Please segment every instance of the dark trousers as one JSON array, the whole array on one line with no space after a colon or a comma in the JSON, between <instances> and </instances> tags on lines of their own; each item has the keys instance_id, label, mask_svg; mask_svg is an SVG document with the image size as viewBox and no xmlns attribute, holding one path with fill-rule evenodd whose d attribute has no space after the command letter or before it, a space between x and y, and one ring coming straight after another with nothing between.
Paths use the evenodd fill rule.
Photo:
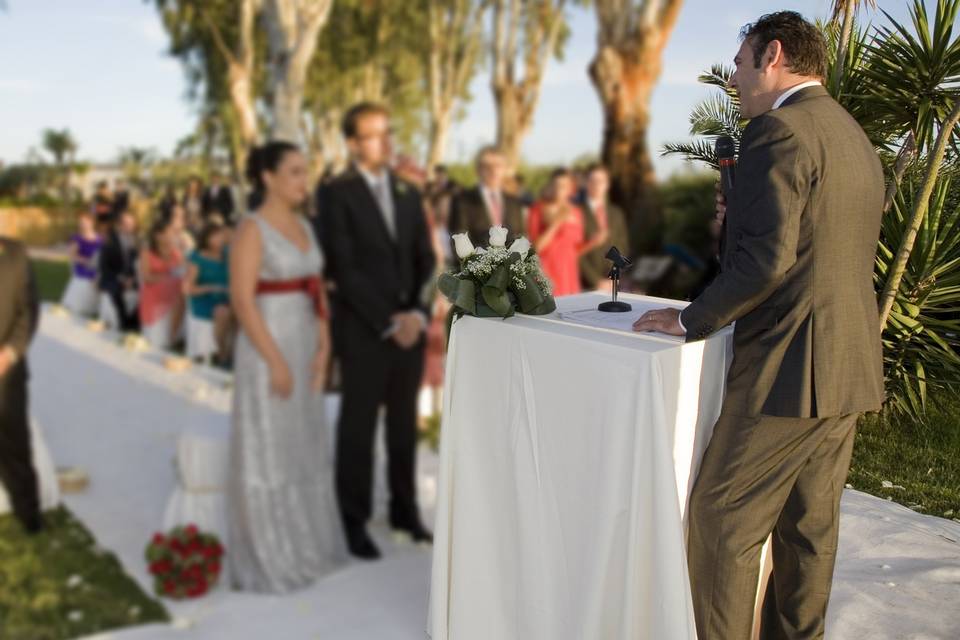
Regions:
<instances>
[{"instance_id":1,"label":"dark trousers","mask_svg":"<svg viewBox=\"0 0 960 640\"><path fill-rule=\"evenodd\" d=\"M108 294L115 308L120 325L119 329L124 332L137 331L140 329L139 315L136 309L128 313L124 298L124 287L118 283L104 287Z\"/></svg>"},{"instance_id":2,"label":"dark trousers","mask_svg":"<svg viewBox=\"0 0 960 640\"><path fill-rule=\"evenodd\" d=\"M822 638L836 555L839 523L839 505L852 454L857 415L820 419L781 418L765 416L743 417L721 414L706 452L691 496L689 519L689 567L698 636L704 640L747 640L751 634L762 544L772 532L773 571L765 597L760 637L765 640L809 640Z\"/></svg>"},{"instance_id":3,"label":"dark trousers","mask_svg":"<svg viewBox=\"0 0 960 640\"><path fill-rule=\"evenodd\" d=\"M365 345L360 349L344 349L339 352L342 377L342 403L338 426L336 476L338 499L344 524L348 531L364 526L371 516L374 443L378 415L381 405L386 407L386 435L389 484L391 496L390 513L392 525L401 526L418 517L415 483L417 435L416 431L417 399L424 367L424 343L405 351L389 340Z\"/></svg>"},{"instance_id":4,"label":"dark trousers","mask_svg":"<svg viewBox=\"0 0 960 640\"><path fill-rule=\"evenodd\" d=\"M24 362L20 360L6 375L0 376L0 479L9 494L14 513L26 526L33 526L40 518L40 508L38 482L33 465L28 416L27 369Z\"/></svg>"}]
</instances>

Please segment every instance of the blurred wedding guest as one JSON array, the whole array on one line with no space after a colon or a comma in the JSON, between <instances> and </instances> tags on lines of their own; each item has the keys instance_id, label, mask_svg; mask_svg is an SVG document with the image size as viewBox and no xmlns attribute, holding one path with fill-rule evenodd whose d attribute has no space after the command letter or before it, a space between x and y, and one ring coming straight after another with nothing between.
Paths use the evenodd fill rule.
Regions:
<instances>
[{"instance_id":1,"label":"blurred wedding guest","mask_svg":"<svg viewBox=\"0 0 960 640\"><path fill-rule=\"evenodd\" d=\"M114 216L113 197L106 181L102 181L97 184L97 188L92 199L91 212L94 216L97 230L101 235L107 234L117 218Z\"/></svg>"},{"instance_id":2,"label":"blurred wedding guest","mask_svg":"<svg viewBox=\"0 0 960 640\"><path fill-rule=\"evenodd\" d=\"M205 220L208 220L211 214L218 214L228 223L232 220L235 208L234 198L230 186L224 183L222 176L218 173L212 173L210 185L204 190L202 200L202 213Z\"/></svg>"},{"instance_id":3,"label":"blurred wedding guest","mask_svg":"<svg viewBox=\"0 0 960 640\"><path fill-rule=\"evenodd\" d=\"M185 208L179 204L174 204L171 208L168 215L165 216L161 214L161 217L169 219L171 224L176 246L182 255L188 255L196 248L196 242L193 234L187 226Z\"/></svg>"},{"instance_id":4,"label":"blurred wedding guest","mask_svg":"<svg viewBox=\"0 0 960 640\"><path fill-rule=\"evenodd\" d=\"M167 184L158 203L158 208L162 216L167 216L171 215L172 209L178 202L176 191L175 187L171 184Z\"/></svg>"},{"instance_id":5,"label":"blurred wedding guest","mask_svg":"<svg viewBox=\"0 0 960 640\"><path fill-rule=\"evenodd\" d=\"M296 146L285 142L271 142L252 151L248 159L247 177L261 205L240 223L230 255L230 298L240 326L234 353L235 380L227 489L228 540L230 575L236 589L280 594L305 587L320 577L340 568L348 558L339 524L323 393L331 348L326 295L320 275L325 260L306 219L298 213L308 195L308 161Z\"/></svg>"},{"instance_id":6,"label":"blurred wedding guest","mask_svg":"<svg viewBox=\"0 0 960 640\"><path fill-rule=\"evenodd\" d=\"M118 218L121 214L129 209L130 203L130 193L126 181L122 179L117 179L114 183L113 199L112 204L112 212L113 219Z\"/></svg>"},{"instance_id":7,"label":"blurred wedding guest","mask_svg":"<svg viewBox=\"0 0 960 640\"><path fill-rule=\"evenodd\" d=\"M99 298L96 282L97 272L97 255L103 243L102 239L95 230L94 219L90 213L84 212L79 215L77 233L70 238L70 259L72 266L72 275L62 299L62 304L73 313L84 316L92 316L96 314Z\"/></svg>"},{"instance_id":8,"label":"blurred wedding guest","mask_svg":"<svg viewBox=\"0 0 960 640\"><path fill-rule=\"evenodd\" d=\"M542 198L531 207L527 226L528 236L541 260L544 272L552 283L554 296L575 294L581 291L579 268L579 258L584 242L584 224L582 211L572 202L575 186L572 174L566 169L557 169L553 173Z\"/></svg>"},{"instance_id":9,"label":"blurred wedding guest","mask_svg":"<svg viewBox=\"0 0 960 640\"><path fill-rule=\"evenodd\" d=\"M122 214L107 236L99 254L98 267L99 290L108 295L115 309L121 331L136 331L139 327L139 316L137 312L138 289L136 268L139 252L136 230L136 220L131 213L127 212Z\"/></svg>"},{"instance_id":10,"label":"blurred wedding guest","mask_svg":"<svg viewBox=\"0 0 960 640\"><path fill-rule=\"evenodd\" d=\"M610 175L605 166L594 164L586 172L586 196L583 203L584 231L587 242L583 247L579 265L583 287L587 290L603 289L608 291L612 286L608 276L612 264L604 257L611 246L616 246L626 257L631 255L628 225L623 211L609 200Z\"/></svg>"},{"instance_id":11,"label":"blurred wedding guest","mask_svg":"<svg viewBox=\"0 0 960 640\"><path fill-rule=\"evenodd\" d=\"M182 201L186 214L186 225L189 230L196 232L202 227L203 207L203 190L202 183L199 177L194 176L189 179Z\"/></svg>"},{"instance_id":12,"label":"blurred wedding guest","mask_svg":"<svg viewBox=\"0 0 960 640\"><path fill-rule=\"evenodd\" d=\"M518 173L506 181L505 187L507 191L513 194L521 203L522 207L529 207L534 203L536 199L530 190L527 186L525 177L522 174Z\"/></svg>"},{"instance_id":13,"label":"blurred wedding guest","mask_svg":"<svg viewBox=\"0 0 960 640\"><path fill-rule=\"evenodd\" d=\"M327 276L336 286L332 301L334 347L341 366L343 391L337 441L337 492L350 552L361 559L375 560L381 553L366 530L372 511L372 486L375 433L381 406L386 406L386 431L390 492L390 523L393 529L408 535L416 542L432 541L432 534L422 525L416 494L417 399L424 366L424 340L429 310L421 294L434 275L435 259L419 191L388 170L392 147L389 110L375 103L361 103L349 109L341 126L354 165L321 191L321 235L329 262Z\"/></svg>"},{"instance_id":14,"label":"blurred wedding guest","mask_svg":"<svg viewBox=\"0 0 960 640\"><path fill-rule=\"evenodd\" d=\"M184 293L189 299L189 307L191 319L195 319L212 324L217 348L217 362L224 363L228 360L232 329L232 314L229 304L229 284L226 245L228 237L225 226L215 222L207 222L199 235L197 249L190 254L184 281Z\"/></svg>"},{"instance_id":15,"label":"blurred wedding guest","mask_svg":"<svg viewBox=\"0 0 960 640\"><path fill-rule=\"evenodd\" d=\"M184 311L184 301L182 292L183 256L178 247L171 220L159 219L151 228L148 234L146 246L140 257L140 317L142 333L150 344L160 349L170 349L181 337Z\"/></svg>"},{"instance_id":16,"label":"blurred wedding guest","mask_svg":"<svg viewBox=\"0 0 960 640\"><path fill-rule=\"evenodd\" d=\"M493 146L487 146L480 150L476 158L476 171L479 179L478 186L461 191L452 201L449 219L449 230L451 235L466 232L475 246L489 246L489 229L494 226L502 226L508 229L507 246L517 237L524 234L524 209L519 200L504 191L504 183L507 171L505 156Z\"/></svg>"},{"instance_id":17,"label":"blurred wedding guest","mask_svg":"<svg viewBox=\"0 0 960 640\"><path fill-rule=\"evenodd\" d=\"M0 478L9 495L15 516L29 534L35 534L42 530L44 525L40 508L38 479L33 464L28 417L28 379L27 352L37 325L38 313L38 300L27 252L23 245L11 239L0 238Z\"/></svg>"}]
</instances>

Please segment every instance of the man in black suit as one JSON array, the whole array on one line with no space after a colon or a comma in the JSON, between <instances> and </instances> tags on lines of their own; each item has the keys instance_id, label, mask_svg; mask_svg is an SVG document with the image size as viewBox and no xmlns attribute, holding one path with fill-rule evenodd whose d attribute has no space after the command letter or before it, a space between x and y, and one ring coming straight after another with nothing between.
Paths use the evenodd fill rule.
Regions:
<instances>
[{"instance_id":1,"label":"man in black suit","mask_svg":"<svg viewBox=\"0 0 960 640\"><path fill-rule=\"evenodd\" d=\"M467 232L474 246L489 246L489 229L494 226L502 226L508 229L507 246L518 236L525 234L524 208L520 201L503 190L503 184L506 177L506 161L501 152L493 146L483 147L476 157L476 169L479 180L478 186L461 191L452 201L449 219L449 230L451 235Z\"/></svg>"},{"instance_id":2,"label":"man in black suit","mask_svg":"<svg viewBox=\"0 0 960 640\"><path fill-rule=\"evenodd\" d=\"M342 372L342 404L338 427L336 474L338 498L350 550L357 557L374 560L381 555L365 529L371 514L374 437L380 406L385 405L391 499L390 519L393 529L409 533L416 542L433 540L421 522L415 493L416 433L416 402L422 375L428 310L421 295L434 273L435 258L419 193L413 186L397 178L388 168L391 151L389 115L385 107L365 102L348 110L342 125L354 166L321 190L320 235L327 259L327 277L331 282L332 339Z\"/></svg>"},{"instance_id":3,"label":"man in black suit","mask_svg":"<svg viewBox=\"0 0 960 640\"><path fill-rule=\"evenodd\" d=\"M222 182L222 178L219 174L215 173L211 177L211 183L203 193L201 206L204 219L208 219L211 214L219 214L223 219L224 224L231 222L235 207L233 196L230 187Z\"/></svg>"},{"instance_id":4,"label":"man in black suit","mask_svg":"<svg viewBox=\"0 0 960 640\"><path fill-rule=\"evenodd\" d=\"M39 532L43 527L41 514L37 476L33 466L28 418L28 382L27 351L37 325L38 311L37 294L26 250L21 243L0 237L0 479L8 492L14 513L29 534Z\"/></svg>"},{"instance_id":5,"label":"man in black suit","mask_svg":"<svg viewBox=\"0 0 960 640\"><path fill-rule=\"evenodd\" d=\"M117 179L115 182L112 209L112 214L113 220L117 220L125 212L129 209L130 203L130 193L126 183L123 179Z\"/></svg>"},{"instance_id":6,"label":"man in black suit","mask_svg":"<svg viewBox=\"0 0 960 640\"><path fill-rule=\"evenodd\" d=\"M120 216L114 228L110 231L106 241L99 254L99 287L101 291L108 294L116 310L121 331L136 331L139 327L139 317L136 309L129 309L125 300L126 296L137 289L136 266L138 255L138 248L136 234L136 221L132 213L126 212Z\"/></svg>"}]
</instances>

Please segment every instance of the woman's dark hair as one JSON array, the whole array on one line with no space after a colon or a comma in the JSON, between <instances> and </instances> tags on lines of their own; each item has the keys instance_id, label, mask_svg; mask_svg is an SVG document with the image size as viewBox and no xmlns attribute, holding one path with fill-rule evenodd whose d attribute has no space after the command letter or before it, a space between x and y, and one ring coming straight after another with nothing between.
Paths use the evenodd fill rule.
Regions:
<instances>
[{"instance_id":1,"label":"woman's dark hair","mask_svg":"<svg viewBox=\"0 0 960 640\"><path fill-rule=\"evenodd\" d=\"M573 172L569 169L565 167L558 167L551 172L550 177L550 181L551 183L562 177L574 178Z\"/></svg>"},{"instance_id":2,"label":"woman's dark hair","mask_svg":"<svg viewBox=\"0 0 960 640\"><path fill-rule=\"evenodd\" d=\"M197 243L198 250L203 251L208 250L208 246L211 239L214 235L224 230L225 226L217 222L210 221L204 224L198 236Z\"/></svg>"},{"instance_id":3,"label":"woman's dark hair","mask_svg":"<svg viewBox=\"0 0 960 640\"><path fill-rule=\"evenodd\" d=\"M754 54L754 66L759 69L764 54L770 42L776 40L781 43L788 67L795 74L819 78L823 80L826 76L827 61L826 42L822 32L814 25L804 19L799 13L792 11L782 11L762 16L757 21L742 27L740 34L741 39L749 41Z\"/></svg>"},{"instance_id":4,"label":"woman's dark hair","mask_svg":"<svg viewBox=\"0 0 960 640\"><path fill-rule=\"evenodd\" d=\"M169 229L173 221L160 216L152 225L149 230L147 238L149 249L155 254L159 255L160 251L158 237Z\"/></svg>"},{"instance_id":5,"label":"woman's dark hair","mask_svg":"<svg viewBox=\"0 0 960 640\"><path fill-rule=\"evenodd\" d=\"M247 159L245 174L253 189L250 199L252 209L257 207L262 202L266 192L266 186L262 176L265 171L276 172L286 154L300 151L296 145L285 141L271 141L261 146L253 147ZM253 206L254 201L258 204Z\"/></svg>"}]
</instances>

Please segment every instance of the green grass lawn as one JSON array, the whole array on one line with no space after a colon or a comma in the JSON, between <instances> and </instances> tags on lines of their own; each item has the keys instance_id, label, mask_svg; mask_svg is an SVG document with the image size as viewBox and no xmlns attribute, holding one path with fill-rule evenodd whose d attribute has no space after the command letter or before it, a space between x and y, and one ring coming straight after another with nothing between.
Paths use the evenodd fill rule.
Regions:
<instances>
[{"instance_id":1,"label":"green grass lawn","mask_svg":"<svg viewBox=\"0 0 960 640\"><path fill-rule=\"evenodd\" d=\"M26 536L13 516L0 516L0 640L50 640L71 638L132 625L168 621L168 616L162 605L146 595L132 578L125 574L121 565L113 554L99 548L90 532L63 507L46 513L47 530L36 536Z\"/></svg>"},{"instance_id":2,"label":"green grass lawn","mask_svg":"<svg viewBox=\"0 0 960 640\"><path fill-rule=\"evenodd\" d=\"M32 259L31 262L33 267L37 285L41 299L46 302L59 302L70 278L70 266L68 262L36 259Z\"/></svg>"},{"instance_id":3,"label":"green grass lawn","mask_svg":"<svg viewBox=\"0 0 960 640\"><path fill-rule=\"evenodd\" d=\"M960 397L944 397L932 409L925 424L917 424L906 420L877 415L865 417L858 431L848 483L858 489L877 496L887 498L923 513L960 520Z\"/></svg>"}]
</instances>

